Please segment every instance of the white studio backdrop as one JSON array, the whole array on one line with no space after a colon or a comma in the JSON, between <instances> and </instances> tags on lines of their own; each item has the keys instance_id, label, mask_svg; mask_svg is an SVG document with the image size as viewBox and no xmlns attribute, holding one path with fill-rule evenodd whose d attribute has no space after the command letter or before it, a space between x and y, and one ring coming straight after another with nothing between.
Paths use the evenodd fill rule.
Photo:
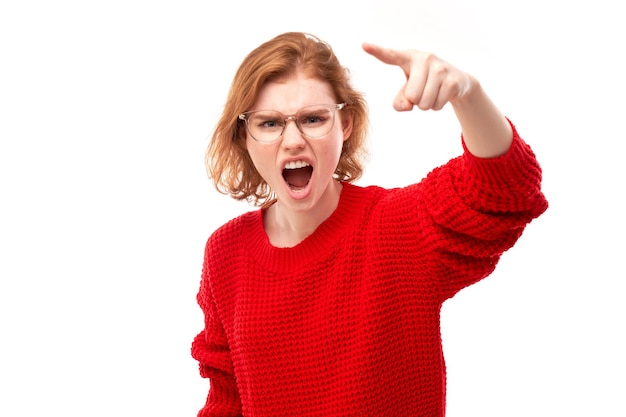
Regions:
<instances>
[{"instance_id":1,"label":"white studio backdrop","mask_svg":"<svg viewBox=\"0 0 626 417\"><path fill-rule=\"evenodd\" d=\"M623 264L624 202L624 112L623 14L614 2L519 1L364 1L357 3L320 0L314 4L269 0L265 2L155 1L22 1L0 2L0 380L0 415L10 417L48 414L70 416L195 416L209 390L189 353L191 341L202 325L202 315L195 302L205 240L217 226L252 207L217 193L205 175L202 156L235 70L248 51L279 33L290 30L309 31L328 41L352 73L355 86L366 94L371 109L371 161L360 183L399 186L418 181L431 169L460 153L459 129L451 111L395 113L390 103L404 81L399 69L386 66L360 50L363 40L391 47L429 50L476 76L535 151L544 169L544 189L551 205L547 213L531 224L491 277L460 293L443 307L442 326L448 370L448 416L626 416L624 342Z\"/></svg>"}]
</instances>

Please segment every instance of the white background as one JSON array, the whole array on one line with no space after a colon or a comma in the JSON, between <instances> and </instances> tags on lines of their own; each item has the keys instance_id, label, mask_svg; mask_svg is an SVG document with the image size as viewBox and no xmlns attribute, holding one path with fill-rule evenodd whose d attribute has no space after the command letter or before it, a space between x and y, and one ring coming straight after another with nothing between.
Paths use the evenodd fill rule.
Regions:
<instances>
[{"instance_id":1,"label":"white background","mask_svg":"<svg viewBox=\"0 0 626 417\"><path fill-rule=\"evenodd\" d=\"M443 333L448 369L448 416L625 416L624 267L624 73L624 14L617 2L519 1L315 1L307 4L290 1L2 1L0 4L0 415L9 417L42 415L75 416L193 416L203 403L208 389L188 351L203 322L195 301L205 240L218 225L251 207L215 192L203 168L203 153L236 68L251 48L286 30L309 31L330 42L371 105L371 160L361 184L404 185L420 180L431 168L460 153L459 129L449 106L440 112L394 113L390 103L404 80L399 69L383 65L359 49L363 40L391 47L429 50L476 76L535 151L544 169L544 190L550 202L550 210L530 225L516 247L505 254L495 274L450 300L443 309Z\"/></svg>"}]
</instances>

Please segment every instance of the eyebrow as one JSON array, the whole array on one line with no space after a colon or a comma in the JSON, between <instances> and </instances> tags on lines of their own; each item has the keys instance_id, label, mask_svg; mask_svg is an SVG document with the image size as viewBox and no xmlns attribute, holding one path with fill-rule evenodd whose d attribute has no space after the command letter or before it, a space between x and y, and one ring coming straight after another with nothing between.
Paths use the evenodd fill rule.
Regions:
<instances>
[{"instance_id":1,"label":"eyebrow","mask_svg":"<svg viewBox=\"0 0 626 417\"><path fill-rule=\"evenodd\" d=\"M337 104L334 99L333 100L321 102L317 102L305 105L300 107L294 112L292 112L288 113L280 110L269 108L263 107L265 108L252 109L245 112L267 111L273 111L278 112L286 116L293 115L297 114L299 111L305 108L313 106L322 105L329 105L333 106Z\"/></svg>"}]
</instances>

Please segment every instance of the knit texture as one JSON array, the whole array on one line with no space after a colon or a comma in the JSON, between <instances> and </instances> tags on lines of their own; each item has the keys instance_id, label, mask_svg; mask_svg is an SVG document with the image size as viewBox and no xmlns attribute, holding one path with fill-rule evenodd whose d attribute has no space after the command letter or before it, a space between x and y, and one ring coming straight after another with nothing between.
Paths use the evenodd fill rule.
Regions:
<instances>
[{"instance_id":1,"label":"knit texture","mask_svg":"<svg viewBox=\"0 0 626 417\"><path fill-rule=\"evenodd\" d=\"M440 417L445 415L446 374L440 330L440 310L443 302L463 288L491 274L503 252L513 246L528 223L547 209L547 203L540 189L541 171L531 150L514 131L514 142L505 156L480 160L465 150L463 155L432 171L420 183L402 188L361 187L345 182L336 211L310 236L293 248L273 248L263 229L263 210L256 210L239 216L215 231L207 241L198 301L205 315L205 327L192 342L192 356L199 361L200 375L210 379L209 395L198 416L407 416Z\"/></svg>"}]
</instances>

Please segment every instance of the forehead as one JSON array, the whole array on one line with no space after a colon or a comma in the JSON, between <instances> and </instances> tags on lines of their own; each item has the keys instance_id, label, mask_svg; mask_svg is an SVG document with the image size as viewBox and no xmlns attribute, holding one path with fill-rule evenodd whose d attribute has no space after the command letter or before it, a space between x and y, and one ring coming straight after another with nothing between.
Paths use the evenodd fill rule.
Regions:
<instances>
[{"instance_id":1,"label":"forehead","mask_svg":"<svg viewBox=\"0 0 626 417\"><path fill-rule=\"evenodd\" d=\"M260 91L255 104L252 110L277 110L283 113L288 114L295 113L301 108L309 105L320 104L335 104L335 99L330 84L315 78L307 77L299 72L289 77L267 83Z\"/></svg>"}]
</instances>

